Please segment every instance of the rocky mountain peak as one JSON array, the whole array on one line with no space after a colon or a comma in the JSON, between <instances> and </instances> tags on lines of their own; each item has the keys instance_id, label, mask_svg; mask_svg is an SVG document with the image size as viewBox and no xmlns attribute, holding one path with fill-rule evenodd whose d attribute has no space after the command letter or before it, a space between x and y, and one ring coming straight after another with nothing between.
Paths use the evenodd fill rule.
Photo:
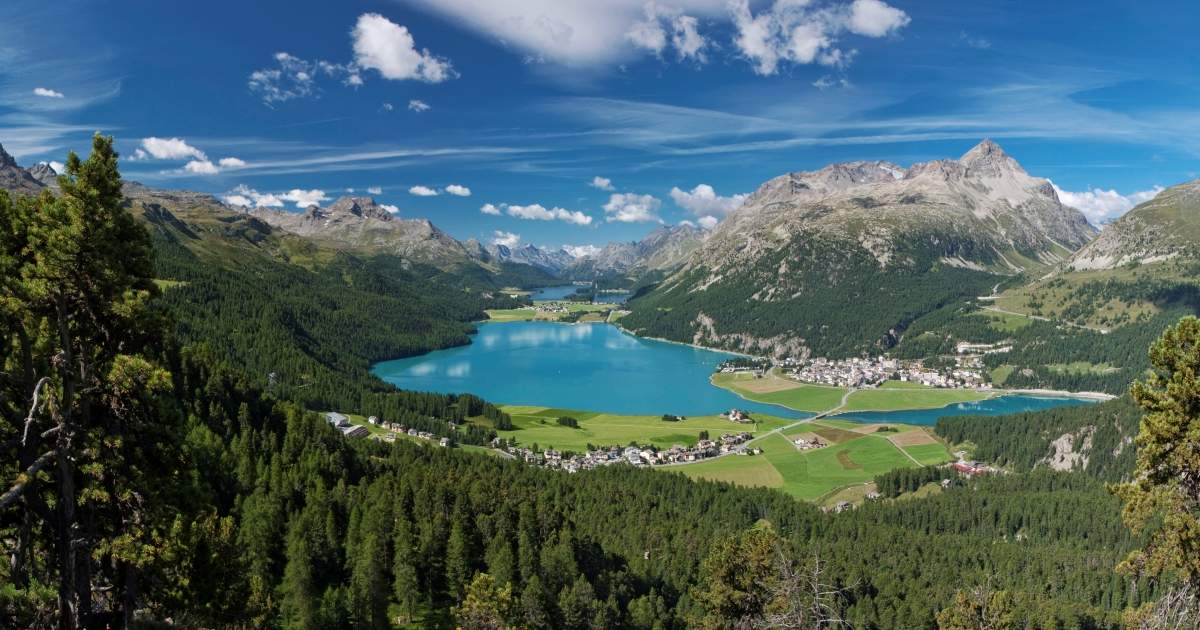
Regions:
<instances>
[{"instance_id":1,"label":"rocky mountain peak","mask_svg":"<svg viewBox=\"0 0 1200 630\"><path fill-rule=\"evenodd\" d=\"M28 173L42 184L48 186L57 186L58 173L48 164L43 162L35 165L26 170Z\"/></svg>"},{"instance_id":2,"label":"rocky mountain peak","mask_svg":"<svg viewBox=\"0 0 1200 630\"><path fill-rule=\"evenodd\" d=\"M1000 176L1006 172L1026 173L1016 160L1003 151L999 145L990 139L985 139L968 151L957 161L967 168L967 175L978 175L988 177Z\"/></svg>"},{"instance_id":3,"label":"rocky mountain peak","mask_svg":"<svg viewBox=\"0 0 1200 630\"><path fill-rule=\"evenodd\" d=\"M348 213L359 217L375 219L383 221L391 221L393 217L388 211L381 206L371 197L359 197L345 196L336 200L327 210L333 213Z\"/></svg>"},{"instance_id":4,"label":"rocky mountain peak","mask_svg":"<svg viewBox=\"0 0 1200 630\"><path fill-rule=\"evenodd\" d=\"M2 144L0 144L0 167L16 167L17 165L15 160L4 148Z\"/></svg>"}]
</instances>

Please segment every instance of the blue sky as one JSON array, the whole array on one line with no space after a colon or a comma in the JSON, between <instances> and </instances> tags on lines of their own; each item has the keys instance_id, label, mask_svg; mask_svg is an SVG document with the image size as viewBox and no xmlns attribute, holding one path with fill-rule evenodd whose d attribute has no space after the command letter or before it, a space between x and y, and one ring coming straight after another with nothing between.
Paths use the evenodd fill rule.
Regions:
<instances>
[{"instance_id":1,"label":"blue sky","mask_svg":"<svg viewBox=\"0 0 1200 630\"><path fill-rule=\"evenodd\" d=\"M659 224L718 221L763 181L788 171L814 169L838 160L881 159L903 164L959 155L985 136L997 140L1032 173L1050 179L1097 223L1166 186L1197 177L1200 169L1200 2L922 2L894 0L654 0L471 0L163 2L136 0L38 2L11 0L0 5L0 142L24 164L62 159L68 149L84 150L93 129L116 135L126 176L153 185L204 190L239 203L283 206L330 201L350 190L372 195L405 217L427 217L457 237L552 245L592 245L640 237Z\"/></svg>"}]
</instances>

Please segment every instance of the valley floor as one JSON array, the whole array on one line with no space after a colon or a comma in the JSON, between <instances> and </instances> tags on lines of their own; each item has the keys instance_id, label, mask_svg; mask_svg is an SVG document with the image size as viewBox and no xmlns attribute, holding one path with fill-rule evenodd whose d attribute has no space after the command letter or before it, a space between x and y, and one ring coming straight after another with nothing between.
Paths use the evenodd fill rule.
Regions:
<instances>
[{"instance_id":1,"label":"valley floor","mask_svg":"<svg viewBox=\"0 0 1200 630\"><path fill-rule=\"evenodd\" d=\"M777 488L796 498L817 503L864 498L875 476L899 468L946 463L953 460L948 448L928 428L899 424L866 424L828 418L796 421L760 415L753 424L737 424L721 416L690 417L673 423L654 416L631 416L527 406L510 406L503 408L512 418L514 430L498 431L501 438L516 440L521 446L582 452L590 447L636 444L666 449L675 445L692 446L698 441L700 431L706 431L715 440L725 433L750 432L753 438L746 447L762 449L760 455L727 454L694 463L658 466L658 470L680 472L688 477L729 482L741 486ZM793 442L798 438L819 439L828 445L803 451ZM556 418L567 416L577 419L578 429L558 424Z\"/></svg>"}]
</instances>

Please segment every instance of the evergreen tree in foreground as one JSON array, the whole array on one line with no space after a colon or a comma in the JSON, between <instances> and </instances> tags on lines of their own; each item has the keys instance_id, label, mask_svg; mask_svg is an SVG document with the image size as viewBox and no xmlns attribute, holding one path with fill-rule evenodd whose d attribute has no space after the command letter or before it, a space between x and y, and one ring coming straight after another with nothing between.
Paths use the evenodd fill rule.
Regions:
<instances>
[{"instance_id":1,"label":"evergreen tree in foreground","mask_svg":"<svg viewBox=\"0 0 1200 630\"><path fill-rule=\"evenodd\" d=\"M0 498L0 525L15 532L7 576L29 616L15 621L40 626L55 618L61 628L128 624L140 593L154 590L171 544L166 530L178 502L176 476L183 466L178 443L178 417L170 410L171 378L160 364L162 326L147 304L157 292L152 282L151 248L147 234L122 205L121 184L112 139L96 135L87 161L70 153L57 197L45 190L38 198L13 200L0 191L0 404L0 460L9 488Z\"/></svg>"}]
</instances>

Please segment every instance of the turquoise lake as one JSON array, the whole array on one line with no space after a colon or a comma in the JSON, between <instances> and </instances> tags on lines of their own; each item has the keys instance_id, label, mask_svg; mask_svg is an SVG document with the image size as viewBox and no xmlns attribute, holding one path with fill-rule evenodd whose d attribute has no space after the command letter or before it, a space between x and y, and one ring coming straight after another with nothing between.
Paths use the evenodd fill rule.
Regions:
<instances>
[{"instance_id":1,"label":"turquoise lake","mask_svg":"<svg viewBox=\"0 0 1200 630\"><path fill-rule=\"evenodd\" d=\"M708 379L718 364L735 355L637 337L609 324L563 324L544 322L482 323L468 345L374 365L373 373L401 389L447 393L472 393L494 402L627 414L660 414L699 415L716 413L735 408L789 418L803 418L812 415L777 406L748 401L726 390L711 385ZM952 405L942 409L893 412L860 412L837 417L872 422L903 422L913 424L931 424L944 415L997 415L1089 402L1081 399L1022 396L1003 396L984 401Z\"/></svg>"}]
</instances>

